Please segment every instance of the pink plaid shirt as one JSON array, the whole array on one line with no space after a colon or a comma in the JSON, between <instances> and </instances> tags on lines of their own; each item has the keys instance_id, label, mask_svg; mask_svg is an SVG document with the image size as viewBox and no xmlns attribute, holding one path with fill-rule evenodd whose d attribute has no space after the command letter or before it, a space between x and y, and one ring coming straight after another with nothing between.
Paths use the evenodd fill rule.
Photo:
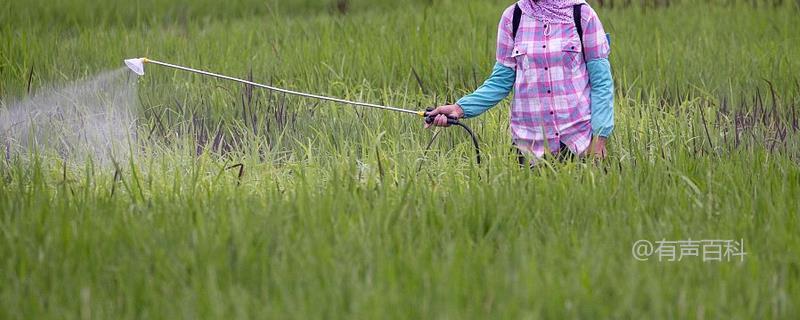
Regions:
<instances>
[{"instance_id":1,"label":"pink plaid shirt","mask_svg":"<svg viewBox=\"0 0 800 320\"><path fill-rule=\"evenodd\" d=\"M500 23L496 55L497 62L517 70L511 114L511 135L517 147L541 159L548 148L551 153L558 152L562 143L575 154L581 155L587 150L592 138L589 76L584 59L584 50L586 61L608 57L610 49L606 34L596 13L589 5L582 5L582 22L584 33L584 49L574 23L562 24L548 24L537 20L523 8L523 13L516 40L512 39L512 25L514 5L504 12Z\"/></svg>"}]
</instances>

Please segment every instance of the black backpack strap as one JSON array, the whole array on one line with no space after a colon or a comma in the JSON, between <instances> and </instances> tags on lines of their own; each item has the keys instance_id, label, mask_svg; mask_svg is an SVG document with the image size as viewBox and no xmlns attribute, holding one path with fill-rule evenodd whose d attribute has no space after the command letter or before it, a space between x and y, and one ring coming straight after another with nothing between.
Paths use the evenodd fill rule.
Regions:
<instances>
[{"instance_id":1,"label":"black backpack strap","mask_svg":"<svg viewBox=\"0 0 800 320\"><path fill-rule=\"evenodd\" d=\"M516 36L521 23L522 11L518 4L515 7L513 15L512 26L512 40L516 41Z\"/></svg>"},{"instance_id":2,"label":"black backpack strap","mask_svg":"<svg viewBox=\"0 0 800 320\"><path fill-rule=\"evenodd\" d=\"M581 44L582 53L584 57L584 60L586 60L585 54L585 50L583 38L584 32L583 34L582 19L582 4L577 4L573 6L573 15L574 21L576 28Z\"/></svg>"}]
</instances>

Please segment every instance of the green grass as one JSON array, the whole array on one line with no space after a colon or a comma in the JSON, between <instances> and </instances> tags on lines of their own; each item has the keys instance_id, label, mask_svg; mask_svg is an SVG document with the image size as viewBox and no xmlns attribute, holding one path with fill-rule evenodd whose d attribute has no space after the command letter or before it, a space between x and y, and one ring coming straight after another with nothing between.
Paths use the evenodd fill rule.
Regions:
<instances>
[{"instance_id":1,"label":"green grass","mask_svg":"<svg viewBox=\"0 0 800 320\"><path fill-rule=\"evenodd\" d=\"M468 122L480 136L486 164L474 166L471 147L460 130L444 130L429 151L424 149L433 134L409 117L257 92L246 104L247 91L237 85L152 67L140 82L140 153L134 159L119 159L118 168L97 161L28 154L3 157L0 168L0 318L724 318L790 318L798 312L800 273L800 139L798 123L800 53L797 8L788 3L780 7L681 5L645 10L639 7L597 10L614 39L612 61L617 83L617 129L610 146L611 157L602 164L556 163L531 171L519 169L509 151L507 101L484 116ZM506 1L355 1L347 14L336 13L327 1L257 2L172 2L151 0L120 8L78 0L50 3L36 0L0 4L0 41L0 109L25 96L30 74L33 92L121 66L122 58L145 56L312 92L417 109L453 101L482 81L492 64L497 21ZM638 262L630 254L635 240L690 239L745 239L745 262ZM227 166L244 164L242 179Z\"/></svg>"}]
</instances>

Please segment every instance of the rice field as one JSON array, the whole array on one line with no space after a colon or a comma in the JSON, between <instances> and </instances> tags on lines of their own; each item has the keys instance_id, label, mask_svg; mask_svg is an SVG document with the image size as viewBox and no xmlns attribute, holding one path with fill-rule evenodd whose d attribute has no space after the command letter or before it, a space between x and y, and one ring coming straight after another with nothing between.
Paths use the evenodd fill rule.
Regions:
<instances>
[{"instance_id":1,"label":"rice field","mask_svg":"<svg viewBox=\"0 0 800 320\"><path fill-rule=\"evenodd\" d=\"M610 141L608 160L548 162L532 170L518 168L508 133L508 99L482 117L465 121L479 136L484 162L477 166L469 138L460 129L425 130L420 118L293 97L153 66L140 78L130 77L122 87L132 91L123 102L104 104L104 108L129 110L134 118L122 153L109 157L98 151L76 154L45 148L10 148L10 134L4 131L0 179L0 319L277 318L438 319L533 318L793 318L800 310L800 52L800 3L793 1L617 1L591 2L613 39L611 60L616 86L616 130ZM165 1L10 0L0 4L0 116L21 108L28 99L123 68L123 59L143 56L297 90L417 110L453 102L479 85L492 69L498 18L511 1L384 0L322 1ZM631 252L635 242L636 241L743 240L746 256L719 262L690 257L680 261L637 260ZM73 127L50 127L47 137L61 137Z\"/></svg>"}]
</instances>

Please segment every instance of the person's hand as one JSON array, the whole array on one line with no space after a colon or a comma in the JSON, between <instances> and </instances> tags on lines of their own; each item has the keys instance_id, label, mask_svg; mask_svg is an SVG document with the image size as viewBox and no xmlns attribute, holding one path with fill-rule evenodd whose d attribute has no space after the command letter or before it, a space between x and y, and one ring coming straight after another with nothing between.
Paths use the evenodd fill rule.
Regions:
<instances>
[{"instance_id":1,"label":"person's hand","mask_svg":"<svg viewBox=\"0 0 800 320\"><path fill-rule=\"evenodd\" d=\"M438 107L432 111L427 114L434 117L434 121L430 124L426 123L425 128L428 128L432 126L446 127L449 126L448 122L448 118L461 119L464 115L463 109L459 105L453 104L455 105L447 105Z\"/></svg>"},{"instance_id":2,"label":"person's hand","mask_svg":"<svg viewBox=\"0 0 800 320\"><path fill-rule=\"evenodd\" d=\"M594 137L589 147L588 155L594 159L602 160L606 158L607 154L606 146L607 138L603 137Z\"/></svg>"}]
</instances>

